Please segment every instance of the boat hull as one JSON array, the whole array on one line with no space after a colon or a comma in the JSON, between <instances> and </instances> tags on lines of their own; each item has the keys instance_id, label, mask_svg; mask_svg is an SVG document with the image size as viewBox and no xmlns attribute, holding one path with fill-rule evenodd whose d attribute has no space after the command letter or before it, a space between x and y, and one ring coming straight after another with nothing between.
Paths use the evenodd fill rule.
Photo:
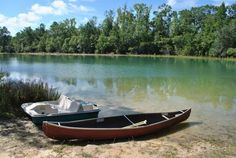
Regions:
<instances>
[{"instance_id":1,"label":"boat hull","mask_svg":"<svg viewBox=\"0 0 236 158\"><path fill-rule=\"evenodd\" d=\"M60 126L60 124L56 125L55 123L45 122L43 124L43 130L46 136L50 138L59 140L70 139L77 139L96 140L113 139L120 138L135 137L144 135L159 131L166 128L171 127L187 119L191 113L191 109L188 109L180 115L172 119L165 120L145 126L136 127L132 128L81 128L64 126ZM84 122L86 123L86 119Z\"/></svg>"},{"instance_id":2,"label":"boat hull","mask_svg":"<svg viewBox=\"0 0 236 158\"><path fill-rule=\"evenodd\" d=\"M92 110L85 111L71 112L55 113L47 114L37 115L33 115L27 112L26 109L29 106L33 104L34 103L26 103L21 105L22 110L24 111L27 116L31 119L34 124L38 125L42 125L43 121L52 121L63 122L67 121L80 120L93 118L97 118L100 111L101 110L94 106L95 108ZM45 103L49 103L57 105L57 102L52 101L48 101Z\"/></svg>"},{"instance_id":3,"label":"boat hull","mask_svg":"<svg viewBox=\"0 0 236 158\"><path fill-rule=\"evenodd\" d=\"M66 114L61 114L50 116L32 116L31 119L34 124L38 125L42 125L43 121L52 121L63 122L67 121L80 120L93 118L97 118L98 116L98 114L100 110L96 109L97 110L94 110L87 112L70 113Z\"/></svg>"}]
</instances>

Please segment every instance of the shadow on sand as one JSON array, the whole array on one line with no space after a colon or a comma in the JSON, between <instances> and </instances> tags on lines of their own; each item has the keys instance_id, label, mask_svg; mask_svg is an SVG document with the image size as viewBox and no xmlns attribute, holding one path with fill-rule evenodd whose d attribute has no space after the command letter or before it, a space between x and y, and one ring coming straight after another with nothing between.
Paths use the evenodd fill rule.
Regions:
<instances>
[{"instance_id":1,"label":"shadow on sand","mask_svg":"<svg viewBox=\"0 0 236 158\"><path fill-rule=\"evenodd\" d=\"M29 144L27 145L33 146L37 148L41 148L47 146L47 141L42 141L46 139L46 137L40 129L36 126L26 117L24 118L10 119L0 119L0 129L1 127L0 136L3 137L9 137L9 141L19 140L20 141L25 143L23 144Z\"/></svg>"}]
</instances>

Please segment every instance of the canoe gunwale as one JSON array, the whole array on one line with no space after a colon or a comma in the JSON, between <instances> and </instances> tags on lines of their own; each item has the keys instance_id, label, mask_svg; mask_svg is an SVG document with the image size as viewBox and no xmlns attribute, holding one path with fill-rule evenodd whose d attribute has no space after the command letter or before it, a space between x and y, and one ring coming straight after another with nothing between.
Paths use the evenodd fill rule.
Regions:
<instances>
[{"instance_id":1,"label":"canoe gunwale","mask_svg":"<svg viewBox=\"0 0 236 158\"><path fill-rule=\"evenodd\" d=\"M190 111L191 113L191 108L187 109L181 111L185 111L177 116L167 119L153 123L142 126L138 126L130 128L98 128L80 127L75 127L65 126L60 124L60 121L57 122L53 121L43 121L43 126L47 126L48 125L56 127L61 128L67 129L74 130L89 131L87 130L94 131L105 131L103 130L110 131L118 130L120 131L124 131L138 129L142 129L154 126L161 124L163 124L167 122L172 122L170 121L174 120L178 118L181 118L182 116ZM73 121L66 121L70 123L77 122L81 122L100 119L112 118L110 117L105 117L101 118L95 118ZM162 112L158 113L141 113L144 114L159 114L174 113L172 112ZM130 114L129 116L133 115L137 115L138 113L136 114ZM120 117L118 116L112 116L115 117ZM175 111L173 112L177 112L179 111ZM121 114L120 116L122 116ZM65 123L64 121L63 123Z\"/></svg>"}]
</instances>

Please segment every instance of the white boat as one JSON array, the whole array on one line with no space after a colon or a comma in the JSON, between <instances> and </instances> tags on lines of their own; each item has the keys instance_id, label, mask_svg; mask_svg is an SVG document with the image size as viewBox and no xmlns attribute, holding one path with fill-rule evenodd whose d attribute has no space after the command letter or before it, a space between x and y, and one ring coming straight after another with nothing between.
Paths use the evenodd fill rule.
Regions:
<instances>
[{"instance_id":1,"label":"white boat","mask_svg":"<svg viewBox=\"0 0 236 158\"><path fill-rule=\"evenodd\" d=\"M100 110L98 108L95 103L87 102L80 100L72 99L64 95L61 95L59 99L56 101L47 101L32 103L25 103L21 105L22 108L25 112L32 120L35 124L42 124L43 121L70 121L84 119L92 118L96 118L97 117Z\"/></svg>"}]
</instances>

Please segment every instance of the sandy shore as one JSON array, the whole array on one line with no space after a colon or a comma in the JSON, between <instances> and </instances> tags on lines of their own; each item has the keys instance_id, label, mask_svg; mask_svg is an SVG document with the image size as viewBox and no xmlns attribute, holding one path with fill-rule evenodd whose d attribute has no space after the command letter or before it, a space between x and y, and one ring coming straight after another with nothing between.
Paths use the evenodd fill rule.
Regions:
<instances>
[{"instance_id":1,"label":"sandy shore","mask_svg":"<svg viewBox=\"0 0 236 158\"><path fill-rule=\"evenodd\" d=\"M236 157L236 147L235 138L215 138L213 133L212 137L206 137L195 134L191 134L191 129L200 123L196 122L185 122L166 130L143 137L118 140L100 141L83 141L79 140L65 141L57 141L47 138L29 119L24 119L22 120L0 120L0 158L15 157L19 158L28 157L37 157L35 158L44 157L52 158L55 157L83 157L87 158L94 157L104 158L109 157L116 157L114 158L123 157L147 158L166 157L168 158L177 157Z\"/></svg>"}]
</instances>

